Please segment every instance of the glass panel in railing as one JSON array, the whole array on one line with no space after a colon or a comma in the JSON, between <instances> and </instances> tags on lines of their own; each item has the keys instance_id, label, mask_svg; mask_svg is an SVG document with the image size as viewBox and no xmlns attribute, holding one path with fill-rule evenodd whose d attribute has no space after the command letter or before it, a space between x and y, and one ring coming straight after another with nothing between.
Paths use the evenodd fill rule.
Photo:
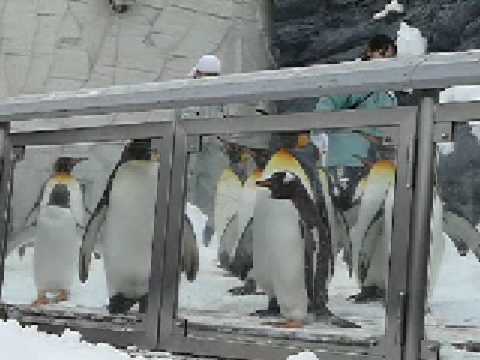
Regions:
<instances>
[{"instance_id":1,"label":"glass panel in railing","mask_svg":"<svg viewBox=\"0 0 480 360\"><path fill-rule=\"evenodd\" d=\"M396 149L390 142L391 138L379 129L364 128L339 130L225 135L203 137L201 151L189 155L188 167L186 215L183 232L182 272L178 303L178 326L191 337L235 335L240 341L275 342L282 346L297 346L287 340L298 340L301 348L316 348L315 342L364 347L375 346L385 333L385 311L396 172Z\"/></svg>"},{"instance_id":2,"label":"glass panel in railing","mask_svg":"<svg viewBox=\"0 0 480 360\"><path fill-rule=\"evenodd\" d=\"M480 275L480 234L477 229L480 219L480 202L478 181L480 172L480 146L479 142L480 128L477 122L459 124L455 129L455 141L450 143L442 143L437 146L436 181L431 222L432 229L431 233L428 287L428 298L426 302L426 331L427 339L441 342L441 355L446 358L467 359L479 352L480 340L480 288L475 284Z\"/></svg>"},{"instance_id":3,"label":"glass panel in railing","mask_svg":"<svg viewBox=\"0 0 480 360\"><path fill-rule=\"evenodd\" d=\"M37 316L36 321L60 322L79 321L84 323L93 320L104 326L136 327L146 309L151 263L152 240L155 221L156 198L159 169L159 154L150 139L137 139L132 141L75 144L60 146L26 146L24 157L17 160L14 165L8 242L4 284L2 290L2 301L8 304L9 314L14 317Z\"/></svg>"}]
</instances>

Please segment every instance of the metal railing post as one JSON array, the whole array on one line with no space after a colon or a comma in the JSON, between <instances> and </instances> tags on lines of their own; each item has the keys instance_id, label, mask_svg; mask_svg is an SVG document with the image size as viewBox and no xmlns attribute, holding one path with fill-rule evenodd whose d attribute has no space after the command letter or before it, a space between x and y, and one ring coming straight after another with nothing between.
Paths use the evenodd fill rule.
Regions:
<instances>
[{"instance_id":1,"label":"metal railing post","mask_svg":"<svg viewBox=\"0 0 480 360\"><path fill-rule=\"evenodd\" d=\"M410 255L409 292L407 310L405 360L420 360L421 343L424 338L424 317L427 279L428 257L430 245L430 219L433 195L433 134L435 115L435 95L432 91L420 93L419 112L417 119L417 155L415 167L416 179L414 188L412 230L412 241Z\"/></svg>"},{"instance_id":2,"label":"metal railing post","mask_svg":"<svg viewBox=\"0 0 480 360\"><path fill-rule=\"evenodd\" d=\"M4 280L4 269L6 257L7 245L8 229L10 221L10 204L12 192L12 185L11 181L12 171L12 165L11 148L9 136L9 132L10 126L7 124L0 128L1 133L0 136L0 155L1 159L0 172L1 170L0 179L0 259L0 299L1 299Z\"/></svg>"}]
</instances>

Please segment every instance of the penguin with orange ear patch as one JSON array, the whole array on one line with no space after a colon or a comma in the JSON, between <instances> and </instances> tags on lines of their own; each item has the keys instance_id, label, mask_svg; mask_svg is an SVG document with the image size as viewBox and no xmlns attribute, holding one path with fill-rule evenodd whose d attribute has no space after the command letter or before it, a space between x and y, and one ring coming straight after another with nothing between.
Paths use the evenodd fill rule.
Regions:
<instances>
[{"instance_id":1,"label":"penguin with orange ear patch","mask_svg":"<svg viewBox=\"0 0 480 360\"><path fill-rule=\"evenodd\" d=\"M392 160L380 160L375 163L371 169L363 184L363 190L361 195L357 221L350 233L352 245L352 267L361 291L350 298L360 303L385 299L385 293L388 286L387 282L389 271L389 261L391 254L390 249L393 231L393 216L396 166ZM442 205L436 185L434 191L431 221L431 246L432 260L429 265L429 291L431 292L437 280L442 257L444 252L445 240L442 229Z\"/></svg>"},{"instance_id":2,"label":"penguin with orange ear patch","mask_svg":"<svg viewBox=\"0 0 480 360\"><path fill-rule=\"evenodd\" d=\"M34 305L39 305L68 300L75 273L84 222L84 207L82 193L79 183L71 173L73 169L84 158L64 157L59 157L54 164L54 173L42 188L37 200L26 219L24 228L18 233L13 235L8 243L7 254L15 248L23 245L23 240L34 240L34 277L38 295ZM25 233L30 233L32 237L24 236Z\"/></svg>"},{"instance_id":3,"label":"penguin with orange ear patch","mask_svg":"<svg viewBox=\"0 0 480 360\"><path fill-rule=\"evenodd\" d=\"M253 266L253 215L256 202L257 190L257 181L262 180L263 176L263 171L271 155L270 151L266 149L253 148L248 150L255 164L255 168L244 184L239 201L238 208L238 231L239 237L235 242L230 254L229 265L228 270L233 274L242 280L246 280L244 285L228 290L234 295L249 295L256 294L256 285L249 273Z\"/></svg>"},{"instance_id":4,"label":"penguin with orange ear patch","mask_svg":"<svg viewBox=\"0 0 480 360\"><path fill-rule=\"evenodd\" d=\"M238 241L239 235L239 204L243 190L243 185L247 178L246 159L245 149L240 145L233 143L223 142L224 150L229 160L229 165L223 172L217 185L215 200L214 222L215 226L215 232L219 241L218 250L218 259L222 268L228 270L233 253L235 249L235 245Z\"/></svg>"},{"instance_id":5,"label":"penguin with orange ear patch","mask_svg":"<svg viewBox=\"0 0 480 360\"><path fill-rule=\"evenodd\" d=\"M389 160L382 160L374 164L368 176L363 184L363 192L358 211L358 218L350 233L352 244L352 268L362 292L353 297L356 302L374 301L385 298L385 274L389 274L388 263L392 230L392 216L394 197L393 199L396 171L395 164Z\"/></svg>"},{"instance_id":6,"label":"penguin with orange ear patch","mask_svg":"<svg viewBox=\"0 0 480 360\"><path fill-rule=\"evenodd\" d=\"M309 311L314 313L319 318L332 316L328 308L327 283L333 269L333 257L327 213L322 196L317 196L314 190L314 183L306 173L312 173L314 169L307 169L300 161L301 151L305 146L303 137L297 138L296 134L286 139L295 141L283 142L283 146L272 156L264 171L263 180L257 181L258 189L253 218L253 274L257 283L268 295L270 311L277 303L281 314L287 320L282 326L294 328L303 326Z\"/></svg>"}]
</instances>

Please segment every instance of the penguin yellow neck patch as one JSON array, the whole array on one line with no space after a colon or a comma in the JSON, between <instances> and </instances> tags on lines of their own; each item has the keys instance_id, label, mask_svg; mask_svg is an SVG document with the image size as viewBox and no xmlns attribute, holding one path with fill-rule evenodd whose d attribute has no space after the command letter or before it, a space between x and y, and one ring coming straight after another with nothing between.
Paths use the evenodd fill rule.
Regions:
<instances>
[{"instance_id":1,"label":"penguin yellow neck patch","mask_svg":"<svg viewBox=\"0 0 480 360\"><path fill-rule=\"evenodd\" d=\"M391 173L396 171L396 165L390 160L380 160L375 163L371 170L372 175L373 174L378 174L378 175L386 173Z\"/></svg>"},{"instance_id":2,"label":"penguin yellow neck patch","mask_svg":"<svg viewBox=\"0 0 480 360\"><path fill-rule=\"evenodd\" d=\"M310 139L309 134L305 133L303 133L298 136L297 145L297 147L301 149L302 148L304 148L309 145L310 141Z\"/></svg>"},{"instance_id":3,"label":"penguin yellow neck patch","mask_svg":"<svg viewBox=\"0 0 480 360\"><path fill-rule=\"evenodd\" d=\"M64 172L60 172L56 173L53 179L56 182L62 184L67 184L74 180L74 178L71 174Z\"/></svg>"},{"instance_id":4,"label":"penguin yellow neck patch","mask_svg":"<svg viewBox=\"0 0 480 360\"><path fill-rule=\"evenodd\" d=\"M227 181L237 181L241 183L240 179L239 178L235 173L234 171L229 168L228 168L226 169L225 169L221 176L220 181L224 182Z\"/></svg>"}]
</instances>

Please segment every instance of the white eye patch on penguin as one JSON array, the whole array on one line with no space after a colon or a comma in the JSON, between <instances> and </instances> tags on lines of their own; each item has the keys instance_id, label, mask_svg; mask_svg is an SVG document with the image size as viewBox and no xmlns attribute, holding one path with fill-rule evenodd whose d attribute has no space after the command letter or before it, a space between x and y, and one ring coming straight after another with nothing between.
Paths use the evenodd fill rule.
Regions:
<instances>
[{"instance_id":1,"label":"white eye patch on penguin","mask_svg":"<svg viewBox=\"0 0 480 360\"><path fill-rule=\"evenodd\" d=\"M284 178L283 183L286 184L287 184L299 178L294 175L294 174L290 172L286 172Z\"/></svg>"}]
</instances>

